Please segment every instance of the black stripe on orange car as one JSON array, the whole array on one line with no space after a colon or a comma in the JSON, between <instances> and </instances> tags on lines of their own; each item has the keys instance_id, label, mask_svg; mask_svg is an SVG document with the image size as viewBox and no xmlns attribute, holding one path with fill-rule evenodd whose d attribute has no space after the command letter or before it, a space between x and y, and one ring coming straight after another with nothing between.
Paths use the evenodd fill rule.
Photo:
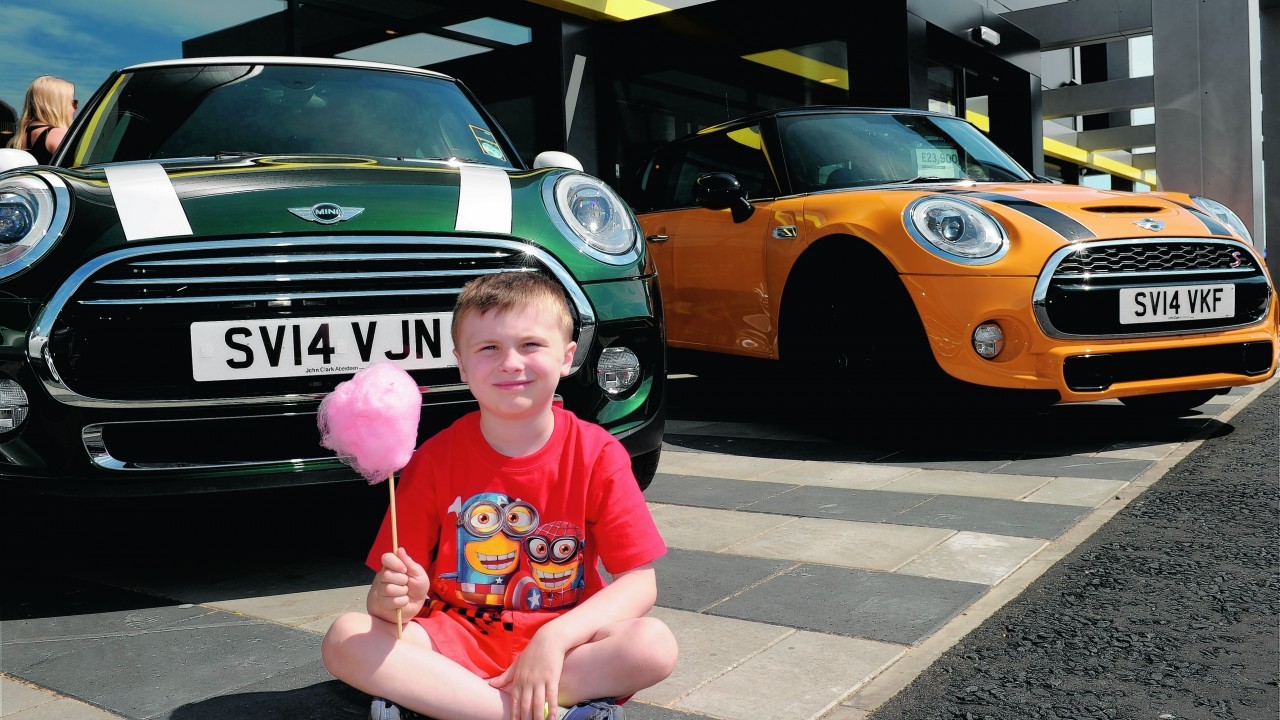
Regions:
<instances>
[{"instance_id":1,"label":"black stripe on orange car","mask_svg":"<svg viewBox=\"0 0 1280 720\"><path fill-rule=\"evenodd\" d=\"M1065 214L1047 206L1024 199L995 193L975 191L956 191L952 193L1000 204L1027 215L1056 232L1071 242L1091 239L1098 237L1084 225Z\"/></svg>"},{"instance_id":2,"label":"black stripe on orange car","mask_svg":"<svg viewBox=\"0 0 1280 720\"><path fill-rule=\"evenodd\" d=\"M1208 214L1198 207L1181 203L1176 203L1185 209L1203 223L1210 234L1231 237L1235 237L1231 231Z\"/></svg>"}]
</instances>

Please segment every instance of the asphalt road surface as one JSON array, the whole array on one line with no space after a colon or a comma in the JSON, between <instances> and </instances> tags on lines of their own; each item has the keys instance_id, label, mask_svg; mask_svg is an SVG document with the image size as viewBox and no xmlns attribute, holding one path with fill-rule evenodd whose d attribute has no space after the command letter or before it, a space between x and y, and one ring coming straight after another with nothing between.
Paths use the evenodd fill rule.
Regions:
<instances>
[{"instance_id":1,"label":"asphalt road surface","mask_svg":"<svg viewBox=\"0 0 1280 720\"><path fill-rule=\"evenodd\" d=\"M1280 716L1277 674L1280 661L1280 466L1276 441L1280 434L1280 386L1274 386L1237 416L1227 432L1212 437L1020 596L955 645L913 683L869 717L873 720L1067 719L1170 720L1221 718L1272 720Z\"/></svg>"}]
</instances>

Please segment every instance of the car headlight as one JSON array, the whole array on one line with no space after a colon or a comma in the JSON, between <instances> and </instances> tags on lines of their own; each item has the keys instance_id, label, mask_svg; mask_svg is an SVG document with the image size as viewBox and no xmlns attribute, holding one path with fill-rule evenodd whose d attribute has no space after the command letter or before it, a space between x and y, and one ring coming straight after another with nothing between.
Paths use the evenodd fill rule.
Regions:
<instances>
[{"instance_id":1,"label":"car headlight","mask_svg":"<svg viewBox=\"0 0 1280 720\"><path fill-rule=\"evenodd\" d=\"M555 181L554 192L556 208L574 237L581 242L580 246L595 258L611 264L625 264L634 260L639 233L630 212L613 191L601 181L587 175L567 174Z\"/></svg>"},{"instance_id":2,"label":"car headlight","mask_svg":"<svg viewBox=\"0 0 1280 720\"><path fill-rule=\"evenodd\" d=\"M1249 244L1253 244L1249 231L1238 215L1225 205L1212 199L1200 196L1192 196L1193 202L1216 219L1234 230Z\"/></svg>"},{"instance_id":3,"label":"car headlight","mask_svg":"<svg viewBox=\"0 0 1280 720\"><path fill-rule=\"evenodd\" d=\"M925 196L912 202L905 211L907 228L911 234L925 249L953 262L976 265L990 263L1002 258L1008 248L1008 240L1003 228L998 221L979 206L956 198L937 196Z\"/></svg>"},{"instance_id":4,"label":"car headlight","mask_svg":"<svg viewBox=\"0 0 1280 720\"><path fill-rule=\"evenodd\" d=\"M60 233L66 220L69 201L69 194L64 185L50 185L43 177L32 174L18 174L0 179L0 279L16 274L30 265L44 253Z\"/></svg>"}]
</instances>

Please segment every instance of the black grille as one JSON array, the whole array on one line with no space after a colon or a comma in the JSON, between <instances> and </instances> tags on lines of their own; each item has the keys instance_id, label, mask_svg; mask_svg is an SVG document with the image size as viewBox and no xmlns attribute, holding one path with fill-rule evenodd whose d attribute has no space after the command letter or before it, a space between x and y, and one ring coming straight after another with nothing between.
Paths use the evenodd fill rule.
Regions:
<instances>
[{"instance_id":1,"label":"black grille","mask_svg":"<svg viewBox=\"0 0 1280 720\"><path fill-rule=\"evenodd\" d=\"M518 242L428 238L331 238L205 243L164 252L133 255L102 266L82 281L54 323L49 346L56 367L66 385L80 395L107 400L189 400L328 392L342 376L319 376L198 382L192 379L191 323L206 321L276 321L320 316L450 312L462 286L475 276L508 270L546 271L533 254L522 252ZM456 368L411 371L421 385L447 385L460 382Z\"/></svg>"},{"instance_id":2,"label":"black grille","mask_svg":"<svg viewBox=\"0 0 1280 720\"><path fill-rule=\"evenodd\" d=\"M1227 270L1235 268L1256 269L1252 255L1230 245L1187 242L1158 243L1093 247L1084 245L1061 261L1054 272L1054 278L1061 277L1114 273L1155 272L1173 272L1191 270Z\"/></svg>"},{"instance_id":3,"label":"black grille","mask_svg":"<svg viewBox=\"0 0 1280 720\"><path fill-rule=\"evenodd\" d=\"M1047 334L1059 337L1128 337L1212 331L1258 323L1267 314L1272 290L1253 253L1243 244L1225 241L1180 239L1176 240L1082 243L1060 252L1045 269L1037 286L1035 305L1037 317ZM1120 322L1120 297L1122 289L1139 288L1152 290L1176 286L1226 286L1234 287L1235 313L1229 317L1126 324Z\"/></svg>"}]
</instances>

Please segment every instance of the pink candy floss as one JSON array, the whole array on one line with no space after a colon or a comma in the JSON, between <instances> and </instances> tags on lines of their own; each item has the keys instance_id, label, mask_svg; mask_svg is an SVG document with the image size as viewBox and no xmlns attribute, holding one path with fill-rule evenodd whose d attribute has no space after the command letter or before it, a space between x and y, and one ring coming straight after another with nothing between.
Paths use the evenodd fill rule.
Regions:
<instances>
[{"instance_id":1,"label":"pink candy floss","mask_svg":"<svg viewBox=\"0 0 1280 720\"><path fill-rule=\"evenodd\" d=\"M319 404L318 425L321 436L320 445L334 451L372 484L385 480L408 463L416 446L418 425L421 411L421 397L417 384L406 371L388 360L363 368L350 379L341 383Z\"/></svg>"}]
</instances>

